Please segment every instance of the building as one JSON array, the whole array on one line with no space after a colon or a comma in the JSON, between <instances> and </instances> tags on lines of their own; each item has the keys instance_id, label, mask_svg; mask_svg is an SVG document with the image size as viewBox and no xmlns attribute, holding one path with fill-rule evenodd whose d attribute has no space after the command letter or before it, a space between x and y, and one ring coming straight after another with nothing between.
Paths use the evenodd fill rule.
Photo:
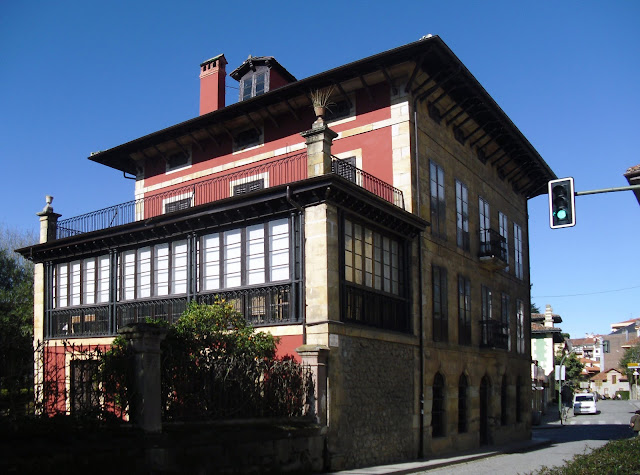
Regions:
<instances>
[{"instance_id":1,"label":"building","mask_svg":"<svg viewBox=\"0 0 640 475\"><path fill-rule=\"evenodd\" d=\"M640 186L640 164L631 167L627 169L624 175L628 182L630 186ZM634 193L640 205L640 189L633 189Z\"/></svg>"},{"instance_id":2,"label":"building","mask_svg":"<svg viewBox=\"0 0 640 475\"><path fill-rule=\"evenodd\" d=\"M533 410L544 412L548 404L555 396L556 389L555 372L555 355L562 352L564 341L561 328L554 325L562 322L561 316L554 314L550 305L546 305L545 314L531 314L531 357L534 364L534 376L537 376L533 396Z\"/></svg>"},{"instance_id":3,"label":"building","mask_svg":"<svg viewBox=\"0 0 640 475\"><path fill-rule=\"evenodd\" d=\"M58 342L70 340L107 346L120 327L148 316L174 321L190 300L209 302L220 296L232 301L252 324L281 337L279 354L297 353L327 371L318 373L319 422L327 425L327 465L331 470L411 459L530 437L531 418L529 250L527 200L545 192L553 172L507 116L439 37L429 37L298 81L271 56L250 57L229 74L240 86L239 103L225 105L226 58L221 54L200 64L200 116L90 156L91 160L135 177L135 201L61 221L49 204L41 213L41 243L19 251L36 263L35 338ZM329 111L314 113L313 99L329 94Z\"/></svg>"},{"instance_id":4,"label":"building","mask_svg":"<svg viewBox=\"0 0 640 475\"><path fill-rule=\"evenodd\" d=\"M595 375L590 378L590 389L598 393L601 397L608 398L614 398L619 391L629 391L629 382L625 373L618 369L614 368L610 368Z\"/></svg>"}]
</instances>

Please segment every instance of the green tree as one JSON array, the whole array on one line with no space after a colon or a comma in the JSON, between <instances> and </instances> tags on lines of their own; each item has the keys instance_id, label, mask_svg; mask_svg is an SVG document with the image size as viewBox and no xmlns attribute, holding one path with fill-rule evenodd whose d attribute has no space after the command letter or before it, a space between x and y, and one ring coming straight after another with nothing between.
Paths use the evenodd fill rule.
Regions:
<instances>
[{"instance_id":1,"label":"green tree","mask_svg":"<svg viewBox=\"0 0 640 475\"><path fill-rule=\"evenodd\" d=\"M581 363L575 353L571 353L564 359L566 384L572 388L577 388L581 382L586 380L586 376L582 374L585 365ZM555 365L560 365L562 358L562 354L556 354L555 358Z\"/></svg>"},{"instance_id":2,"label":"green tree","mask_svg":"<svg viewBox=\"0 0 640 475\"><path fill-rule=\"evenodd\" d=\"M633 375L634 370L628 369L627 364L630 363L636 363L640 362L640 344L638 344L626 349L624 354L619 362L619 368L626 372L629 381L634 382Z\"/></svg>"},{"instance_id":3,"label":"green tree","mask_svg":"<svg viewBox=\"0 0 640 475\"><path fill-rule=\"evenodd\" d=\"M535 314L539 314L541 313L539 308L535 303L531 302L530 305L530 313L532 314L537 313Z\"/></svg>"},{"instance_id":4,"label":"green tree","mask_svg":"<svg viewBox=\"0 0 640 475\"><path fill-rule=\"evenodd\" d=\"M34 236L11 231L0 224L0 411L7 413L19 411L30 398L33 370L33 264L14 252L16 248L35 242Z\"/></svg>"}]
</instances>

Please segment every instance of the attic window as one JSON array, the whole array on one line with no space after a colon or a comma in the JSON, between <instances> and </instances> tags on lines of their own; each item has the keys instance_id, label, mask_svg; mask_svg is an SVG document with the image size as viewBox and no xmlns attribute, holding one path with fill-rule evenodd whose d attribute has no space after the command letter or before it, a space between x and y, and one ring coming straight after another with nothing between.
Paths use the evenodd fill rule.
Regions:
<instances>
[{"instance_id":1,"label":"attic window","mask_svg":"<svg viewBox=\"0 0 640 475\"><path fill-rule=\"evenodd\" d=\"M166 172L169 173L183 169L191 166L191 151L180 151L168 155L166 158Z\"/></svg>"},{"instance_id":2,"label":"attic window","mask_svg":"<svg viewBox=\"0 0 640 475\"><path fill-rule=\"evenodd\" d=\"M240 151L252 147L260 145L262 140L262 131L255 128L250 128L238 133L234 137L234 152Z\"/></svg>"},{"instance_id":3,"label":"attic window","mask_svg":"<svg viewBox=\"0 0 640 475\"><path fill-rule=\"evenodd\" d=\"M324 118L326 122L327 121L333 121L345 118L352 114L352 109L348 100L341 100L334 104L327 107L327 110Z\"/></svg>"},{"instance_id":4,"label":"attic window","mask_svg":"<svg viewBox=\"0 0 640 475\"><path fill-rule=\"evenodd\" d=\"M268 76L267 71L259 71L242 79L240 87L241 95L240 100L242 101L268 92Z\"/></svg>"}]
</instances>

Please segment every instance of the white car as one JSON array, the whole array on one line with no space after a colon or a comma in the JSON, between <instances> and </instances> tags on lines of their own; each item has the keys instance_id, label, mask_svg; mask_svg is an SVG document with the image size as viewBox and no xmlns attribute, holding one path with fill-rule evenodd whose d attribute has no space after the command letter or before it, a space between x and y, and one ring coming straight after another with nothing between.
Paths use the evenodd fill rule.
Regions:
<instances>
[{"instance_id":1,"label":"white car","mask_svg":"<svg viewBox=\"0 0 640 475\"><path fill-rule=\"evenodd\" d=\"M574 415L581 414L597 414L596 398L595 394L591 393L576 393L573 400Z\"/></svg>"}]
</instances>

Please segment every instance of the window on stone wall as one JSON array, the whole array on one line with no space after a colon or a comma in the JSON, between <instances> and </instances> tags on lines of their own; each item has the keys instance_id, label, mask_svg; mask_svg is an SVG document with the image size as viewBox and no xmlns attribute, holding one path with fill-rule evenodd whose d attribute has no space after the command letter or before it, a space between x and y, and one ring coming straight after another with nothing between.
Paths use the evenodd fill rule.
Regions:
<instances>
[{"instance_id":1,"label":"window on stone wall","mask_svg":"<svg viewBox=\"0 0 640 475\"><path fill-rule=\"evenodd\" d=\"M489 322L492 318L492 293L490 288L486 286L482 285L481 288L481 321L483 322L482 329L483 329L482 336L482 341L483 345L487 345L492 343L491 338Z\"/></svg>"},{"instance_id":2,"label":"window on stone wall","mask_svg":"<svg viewBox=\"0 0 640 475\"><path fill-rule=\"evenodd\" d=\"M471 287L470 280L464 276L458 275L458 325L459 345L471 345Z\"/></svg>"},{"instance_id":3,"label":"window on stone wall","mask_svg":"<svg viewBox=\"0 0 640 475\"><path fill-rule=\"evenodd\" d=\"M516 347L517 353L521 354L525 354L525 337L524 330L525 332L524 323L524 303L522 300L518 299L516 303L517 308L516 311Z\"/></svg>"},{"instance_id":4,"label":"window on stone wall","mask_svg":"<svg viewBox=\"0 0 640 475\"><path fill-rule=\"evenodd\" d=\"M514 258L515 274L516 278L520 279L524 279L523 256L523 243L522 228L518 224L514 223L513 227L514 233Z\"/></svg>"},{"instance_id":5,"label":"window on stone wall","mask_svg":"<svg viewBox=\"0 0 640 475\"><path fill-rule=\"evenodd\" d=\"M500 333L505 341L505 346L502 347L511 350L510 327L510 314L511 316L510 307L510 295L503 293L501 295L501 322Z\"/></svg>"},{"instance_id":6,"label":"window on stone wall","mask_svg":"<svg viewBox=\"0 0 640 475\"><path fill-rule=\"evenodd\" d=\"M456 179L456 234L457 246L465 251L469 251L470 247L469 228L468 190L465 184Z\"/></svg>"},{"instance_id":7,"label":"window on stone wall","mask_svg":"<svg viewBox=\"0 0 640 475\"><path fill-rule=\"evenodd\" d=\"M448 322L447 271L444 267L432 266L432 304L433 326L433 340L439 342L444 342L448 341Z\"/></svg>"},{"instance_id":8,"label":"window on stone wall","mask_svg":"<svg viewBox=\"0 0 640 475\"><path fill-rule=\"evenodd\" d=\"M502 379L501 390L501 415L500 417L501 425L507 425L508 421L508 384L507 375L505 374Z\"/></svg>"},{"instance_id":9,"label":"window on stone wall","mask_svg":"<svg viewBox=\"0 0 640 475\"><path fill-rule=\"evenodd\" d=\"M480 255L486 255L491 253L490 222L490 207L488 202L480 196L479 198L479 229L480 251Z\"/></svg>"},{"instance_id":10,"label":"window on stone wall","mask_svg":"<svg viewBox=\"0 0 640 475\"><path fill-rule=\"evenodd\" d=\"M445 435L445 383L444 378L440 373L436 373L433 383L432 390L433 394L432 401L432 437L444 437Z\"/></svg>"},{"instance_id":11,"label":"window on stone wall","mask_svg":"<svg viewBox=\"0 0 640 475\"><path fill-rule=\"evenodd\" d=\"M468 430L468 416L469 412L468 407L468 382L467 377L463 374L461 374L459 379L458 390L458 433L466 433Z\"/></svg>"},{"instance_id":12,"label":"window on stone wall","mask_svg":"<svg viewBox=\"0 0 640 475\"><path fill-rule=\"evenodd\" d=\"M516 386L515 409L516 422L522 422L522 412L523 408L522 399L522 381L521 376L517 376Z\"/></svg>"},{"instance_id":13,"label":"window on stone wall","mask_svg":"<svg viewBox=\"0 0 640 475\"><path fill-rule=\"evenodd\" d=\"M446 237L446 229L445 212L446 208L445 197L444 169L431 160L430 165L430 201L431 223L431 234L444 238Z\"/></svg>"},{"instance_id":14,"label":"window on stone wall","mask_svg":"<svg viewBox=\"0 0 640 475\"><path fill-rule=\"evenodd\" d=\"M503 254L506 259L506 263L509 264L509 245L508 220L506 215L499 211L499 231L500 235L504 240L502 244L503 248ZM505 269L505 271L509 271L508 265Z\"/></svg>"}]
</instances>

